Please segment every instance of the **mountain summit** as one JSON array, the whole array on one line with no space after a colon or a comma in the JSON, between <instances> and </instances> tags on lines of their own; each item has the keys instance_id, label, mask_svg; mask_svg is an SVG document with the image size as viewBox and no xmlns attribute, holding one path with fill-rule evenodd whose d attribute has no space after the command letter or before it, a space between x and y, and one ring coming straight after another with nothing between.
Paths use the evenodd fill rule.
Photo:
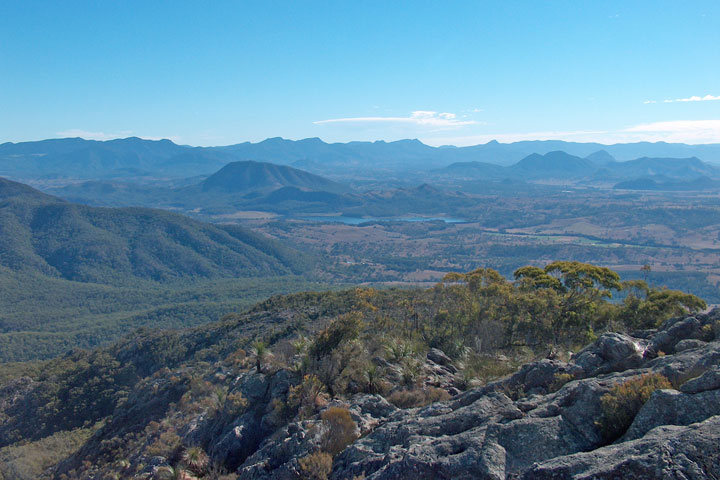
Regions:
<instances>
[{"instance_id":1,"label":"mountain summit","mask_svg":"<svg viewBox=\"0 0 720 480\"><path fill-rule=\"evenodd\" d=\"M310 190L334 192L338 193L348 191L347 187L317 175L301 170L286 166L254 161L240 161L230 163L208 178L202 184L202 190L206 192L241 193L262 190L272 190L283 187L295 187Z\"/></svg>"}]
</instances>

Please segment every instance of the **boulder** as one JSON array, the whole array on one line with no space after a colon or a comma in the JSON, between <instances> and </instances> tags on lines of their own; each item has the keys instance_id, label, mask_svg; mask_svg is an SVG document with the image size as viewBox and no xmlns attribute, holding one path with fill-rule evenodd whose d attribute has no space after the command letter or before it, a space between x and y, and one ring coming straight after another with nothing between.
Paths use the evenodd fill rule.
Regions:
<instances>
[{"instance_id":1,"label":"boulder","mask_svg":"<svg viewBox=\"0 0 720 480\"><path fill-rule=\"evenodd\" d=\"M605 333L599 337L597 341L583 349L572 357L572 361L584 370L584 376L591 376L630 369L640 366L643 360L644 347L640 340L621 333Z\"/></svg>"},{"instance_id":2,"label":"boulder","mask_svg":"<svg viewBox=\"0 0 720 480\"><path fill-rule=\"evenodd\" d=\"M720 363L720 342L710 342L704 346L697 348L685 350L674 354L658 357L645 363L643 367L655 373L659 373L665 376L674 385L681 385L691 379L702 375L707 371Z\"/></svg>"},{"instance_id":3,"label":"boulder","mask_svg":"<svg viewBox=\"0 0 720 480\"><path fill-rule=\"evenodd\" d=\"M654 428L663 425L687 425L702 421L714 415L720 415L720 390L714 390L693 394L682 393L671 389L662 389L654 392L648 400L641 408L622 440L633 440L641 437Z\"/></svg>"},{"instance_id":4,"label":"boulder","mask_svg":"<svg viewBox=\"0 0 720 480\"><path fill-rule=\"evenodd\" d=\"M527 394L542 394L547 393L549 389L556 381L556 375L561 374L567 374L574 378L580 377L583 372L582 368L576 365L563 362L558 360L543 359L525 365L519 370L508 378L495 383L500 388L509 388L513 390L520 389Z\"/></svg>"},{"instance_id":5,"label":"boulder","mask_svg":"<svg viewBox=\"0 0 720 480\"><path fill-rule=\"evenodd\" d=\"M697 480L720 477L720 417L716 416L705 421L687 426L664 426L653 429L640 439L607 446L592 451L557 457L537 464L524 473L522 478L526 480L605 480L618 479L633 480L670 479Z\"/></svg>"},{"instance_id":6,"label":"boulder","mask_svg":"<svg viewBox=\"0 0 720 480\"><path fill-rule=\"evenodd\" d=\"M445 366L452 365L452 361L444 352L439 349L435 348L431 348L427 355L427 359L439 365Z\"/></svg>"},{"instance_id":7,"label":"boulder","mask_svg":"<svg viewBox=\"0 0 720 480\"><path fill-rule=\"evenodd\" d=\"M423 386L427 387L429 386L443 389L449 392L454 389L459 380L457 375L458 369L453 364L451 359L443 352L436 348L431 348L426 356L426 360L423 366L423 370L425 378Z\"/></svg>"},{"instance_id":8,"label":"boulder","mask_svg":"<svg viewBox=\"0 0 720 480\"><path fill-rule=\"evenodd\" d=\"M680 341L675 345L674 352L677 353L687 350L698 348L705 346L707 343L701 340L693 339L685 339Z\"/></svg>"},{"instance_id":9,"label":"boulder","mask_svg":"<svg viewBox=\"0 0 720 480\"><path fill-rule=\"evenodd\" d=\"M692 394L712 390L720 389L720 366L716 365L703 374L684 383L679 389L683 392Z\"/></svg>"},{"instance_id":10,"label":"boulder","mask_svg":"<svg viewBox=\"0 0 720 480\"><path fill-rule=\"evenodd\" d=\"M674 353L675 346L681 341L687 339L700 339L703 337L702 324L696 317L688 317L686 318L679 318L671 319L664 323L659 332L651 338L649 347L652 351L657 352Z\"/></svg>"}]
</instances>

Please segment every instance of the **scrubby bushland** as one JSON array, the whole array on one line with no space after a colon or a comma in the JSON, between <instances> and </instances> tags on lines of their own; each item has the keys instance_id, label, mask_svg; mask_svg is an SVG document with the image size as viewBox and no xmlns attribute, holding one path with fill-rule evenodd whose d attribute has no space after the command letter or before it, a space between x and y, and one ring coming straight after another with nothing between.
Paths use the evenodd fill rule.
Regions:
<instances>
[{"instance_id":1,"label":"scrubby bushland","mask_svg":"<svg viewBox=\"0 0 720 480\"><path fill-rule=\"evenodd\" d=\"M370 429L346 401L355 396L388 400L401 408L413 408L444 399L512 372L519 364L547 356L563 358L608 330L634 330L638 296L613 303L610 296L623 286L615 271L575 262L555 262L542 269L532 266L518 271L512 282L490 269L448 275L444 281L427 290L378 290L361 287L340 292L306 293L270 298L241 315L229 315L216 324L180 331L155 332L145 329L107 348L89 352L77 351L59 359L25 367L15 365L0 375L6 381L0 388L0 447L40 440L56 433L98 424L100 429L78 451L59 464L55 472L74 478L102 478L104 474L129 477L154 471L149 462L157 456L170 467L210 477L215 472L234 471L273 435L295 436L287 425L306 425L317 442L297 455L295 467L314 479L328 474L328 457L336 456ZM678 312L690 312L705 305L698 298L648 288L642 302L661 322ZM562 389L572 376L550 370L543 391ZM525 385L504 385L510 397L519 398L526 393ZM395 407L383 400L369 411L373 412ZM715 336L708 323L701 333Z\"/></svg>"}]
</instances>

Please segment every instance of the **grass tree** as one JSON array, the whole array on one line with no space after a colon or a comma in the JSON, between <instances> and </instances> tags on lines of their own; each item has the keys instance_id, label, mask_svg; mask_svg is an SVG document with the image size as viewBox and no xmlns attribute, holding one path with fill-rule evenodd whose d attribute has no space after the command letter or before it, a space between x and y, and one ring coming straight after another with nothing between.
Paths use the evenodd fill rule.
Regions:
<instances>
[{"instance_id":1,"label":"grass tree","mask_svg":"<svg viewBox=\"0 0 720 480\"><path fill-rule=\"evenodd\" d=\"M262 364L266 357L268 356L269 352L268 345L264 342L259 340L255 342L254 341L251 352L255 356L256 368L258 373L262 372Z\"/></svg>"}]
</instances>

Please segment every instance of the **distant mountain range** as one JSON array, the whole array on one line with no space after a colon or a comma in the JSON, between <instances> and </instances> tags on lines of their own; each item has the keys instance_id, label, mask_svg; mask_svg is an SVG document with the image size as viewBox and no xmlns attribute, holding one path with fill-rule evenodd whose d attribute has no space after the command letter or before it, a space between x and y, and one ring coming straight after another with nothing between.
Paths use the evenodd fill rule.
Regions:
<instances>
[{"instance_id":1,"label":"distant mountain range","mask_svg":"<svg viewBox=\"0 0 720 480\"><path fill-rule=\"evenodd\" d=\"M37 179L70 178L80 179L155 178L177 178L211 174L230 162L250 160L293 166L315 173L340 175L356 172L373 172L381 176L386 172L397 172L438 169L460 162L481 162L495 165L510 166L533 154L543 155L556 151L563 151L570 155L588 159L596 165L612 162L603 156L609 156L620 162L642 157L655 158L698 158L705 162L720 164L720 144L695 145L646 142L610 145L556 141L527 141L504 144L493 141L486 144L467 147L431 147L417 140L336 143L328 144L317 138L294 141L278 138L272 138L256 143L245 143L220 147L193 147L177 145L168 140L153 141L135 138L101 141L67 138L18 143L5 143L0 145L0 175L16 179Z\"/></svg>"},{"instance_id":2,"label":"distant mountain range","mask_svg":"<svg viewBox=\"0 0 720 480\"><path fill-rule=\"evenodd\" d=\"M559 151L542 154L531 154L509 167L482 162L458 162L441 169L414 175L417 180L427 182L417 189L389 182L379 189L355 190L346 185L290 166L251 161L231 162L205 179L197 178L194 184L176 186L140 185L131 181L107 180L94 180L46 189L50 193L72 201L99 206L150 206L183 211L222 222L225 215L244 210L272 212L283 215L296 216L311 213L344 213L359 216L384 217L401 215L422 210L429 214L450 214L467 205L466 194L513 193L520 187L524 191L547 184L574 185L637 190L664 190L687 191L713 189L720 183L720 168L693 158L642 158L626 161L618 161L605 151L599 151L584 158Z\"/></svg>"},{"instance_id":3,"label":"distant mountain range","mask_svg":"<svg viewBox=\"0 0 720 480\"><path fill-rule=\"evenodd\" d=\"M483 162L459 162L436 171L437 175L459 179L472 180L476 179L491 180L513 179L522 180L547 180L551 179L596 182L618 182L659 175L669 179L682 180L694 180L701 177L720 178L720 168L695 158L653 158L645 157L624 161L616 161L607 151L598 151L584 158L569 154L563 151L555 151L544 154L531 154L513 165L505 167Z\"/></svg>"},{"instance_id":4,"label":"distant mountain range","mask_svg":"<svg viewBox=\"0 0 720 480\"><path fill-rule=\"evenodd\" d=\"M300 273L305 267L306 255L236 225L211 225L171 212L145 208L102 208L69 203L15 182L0 178L0 266L16 271L35 273L76 281L113 284L143 279L161 281L196 278L252 277Z\"/></svg>"}]
</instances>

